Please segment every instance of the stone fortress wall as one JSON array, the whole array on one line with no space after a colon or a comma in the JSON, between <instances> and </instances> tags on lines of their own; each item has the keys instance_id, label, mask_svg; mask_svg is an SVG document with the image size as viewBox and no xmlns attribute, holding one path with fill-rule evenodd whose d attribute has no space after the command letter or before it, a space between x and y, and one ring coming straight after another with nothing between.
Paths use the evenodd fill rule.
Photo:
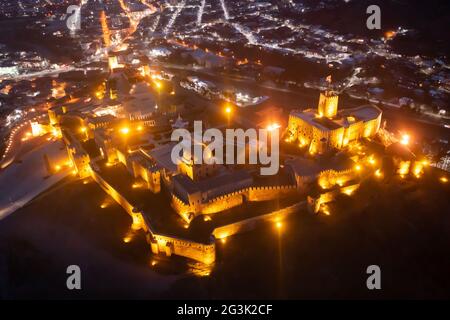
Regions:
<instances>
[{"instance_id":1,"label":"stone fortress wall","mask_svg":"<svg viewBox=\"0 0 450 320\"><path fill-rule=\"evenodd\" d=\"M188 223L192 220L191 212L195 215L204 215L213 214L230 209L243 204L246 201L252 202L261 201L267 201L275 199L281 196L293 195L297 190L297 185L292 185L264 186L257 186L245 188L234 192L222 195L207 202L193 205L186 202L174 195L172 195L172 206L177 213Z\"/></svg>"},{"instance_id":2,"label":"stone fortress wall","mask_svg":"<svg viewBox=\"0 0 450 320\"><path fill-rule=\"evenodd\" d=\"M209 244L200 243L172 236L168 236L163 234L159 234L154 231L151 225L145 218L142 212L136 210L128 200L103 179L98 171L91 169L91 175L92 177L108 195L109 195L132 217L133 223L132 229L143 229L147 234L146 238L151 247L152 252L156 254L163 252L168 256L174 254L195 260L207 264L212 264L215 260L215 243L213 237Z\"/></svg>"},{"instance_id":3,"label":"stone fortress wall","mask_svg":"<svg viewBox=\"0 0 450 320\"><path fill-rule=\"evenodd\" d=\"M219 239L250 230L260 223L279 221L283 220L289 215L298 211L305 206L305 202L300 202L289 207L228 225L219 227L213 230L209 243L201 243L177 237L156 233L149 222L145 217L142 212L139 211L122 195L106 181L102 178L99 172L95 168L91 168L91 176L107 194L111 196L132 218L133 222L133 229L142 229L147 233L146 238L154 254L158 254L162 253L168 256L176 255L192 259L207 264L211 264L215 262L216 253L215 250L215 238ZM284 187L254 187L243 190L252 201L259 201L266 200L280 193L291 192L294 186L286 186ZM242 193L234 193L226 197L222 197L214 200L208 205L212 206L216 203L228 202L228 198L234 198L238 196L243 197ZM187 210L189 206L181 200L173 196L173 201L180 210Z\"/></svg>"}]
</instances>

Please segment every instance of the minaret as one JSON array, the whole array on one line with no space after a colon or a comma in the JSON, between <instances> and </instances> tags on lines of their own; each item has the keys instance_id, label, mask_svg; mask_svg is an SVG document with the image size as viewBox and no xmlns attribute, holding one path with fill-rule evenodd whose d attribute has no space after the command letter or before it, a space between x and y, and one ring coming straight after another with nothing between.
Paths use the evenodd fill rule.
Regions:
<instances>
[{"instance_id":1,"label":"minaret","mask_svg":"<svg viewBox=\"0 0 450 320\"><path fill-rule=\"evenodd\" d=\"M328 84L328 89L324 92L320 94L319 102L318 107L318 112L320 116L323 116L329 118L333 118L335 117L337 113L338 103L338 96L335 91L332 90L331 83L331 76L328 76L326 80L329 85Z\"/></svg>"}]
</instances>

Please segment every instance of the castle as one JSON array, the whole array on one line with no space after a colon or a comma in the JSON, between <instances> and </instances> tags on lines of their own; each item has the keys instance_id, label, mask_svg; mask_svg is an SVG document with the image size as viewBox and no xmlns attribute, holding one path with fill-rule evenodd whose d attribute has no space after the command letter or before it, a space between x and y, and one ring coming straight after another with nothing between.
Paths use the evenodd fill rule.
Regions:
<instances>
[{"instance_id":1,"label":"castle","mask_svg":"<svg viewBox=\"0 0 450 320\"><path fill-rule=\"evenodd\" d=\"M302 111L295 110L290 113L287 131L288 136L287 141L298 141L301 147L307 147L311 154L322 154L335 149L339 150L347 146L350 142L355 141L361 138L369 138L375 136L380 128L382 112L380 109L374 106L364 106L352 109L345 109L338 112L338 95L334 92L330 90L321 93L317 110L309 109Z\"/></svg>"},{"instance_id":2,"label":"castle","mask_svg":"<svg viewBox=\"0 0 450 320\"><path fill-rule=\"evenodd\" d=\"M231 235L254 226L257 221L280 221L286 216L306 206L311 212L329 214L328 205L340 194L352 195L359 187L360 179L359 164L370 160L344 152L333 153L362 138L375 138L380 128L381 110L373 106L366 106L338 111L338 97L332 90L321 93L317 110L292 111L286 131L290 142L297 142L315 156L311 157L289 155L276 175L265 177L258 174L259 165L226 165L215 163L206 164L195 161L195 153L183 152L180 162L174 163L171 156L175 143L166 139L156 139L154 125L145 118L137 117L118 118L110 114L98 116L91 114L84 116L74 108L63 107L59 110L55 108L49 110L50 127L60 132L77 176L81 178L92 177L133 219L132 229L143 229L153 253L176 254L209 264L215 262L215 241L222 240ZM203 221L208 221L238 212L240 207L246 205L257 207L256 203L260 202L262 207L277 203L281 200L287 205L263 214L249 217L245 215L233 217L229 224L219 222L208 237L199 239L190 232L190 226L194 219L202 216ZM234 139L225 140L224 146L236 147L243 143L246 157L250 142L240 142ZM189 125L180 118L171 126L165 126L167 130ZM169 227L158 224L160 219L172 223Z\"/></svg>"}]
</instances>

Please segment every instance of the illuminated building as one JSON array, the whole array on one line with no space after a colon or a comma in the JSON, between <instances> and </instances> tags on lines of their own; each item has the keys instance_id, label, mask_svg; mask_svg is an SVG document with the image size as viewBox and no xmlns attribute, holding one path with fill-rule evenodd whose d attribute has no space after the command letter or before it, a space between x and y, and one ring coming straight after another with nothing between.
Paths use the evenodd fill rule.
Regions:
<instances>
[{"instance_id":1,"label":"illuminated building","mask_svg":"<svg viewBox=\"0 0 450 320\"><path fill-rule=\"evenodd\" d=\"M90 162L90 158L87 152L83 148L80 143L70 132L63 130L62 133L63 140L66 146L71 163L74 165L74 170L78 177L82 179L88 177L91 173Z\"/></svg>"},{"instance_id":2,"label":"illuminated building","mask_svg":"<svg viewBox=\"0 0 450 320\"><path fill-rule=\"evenodd\" d=\"M295 178L297 186L300 192L304 193L309 191L312 186L317 185L323 190L331 189L336 186L342 187L346 185L357 178L354 170L355 164L351 159L344 155L340 155L329 158L318 158L314 159L298 158L286 161L286 165L292 172Z\"/></svg>"},{"instance_id":3,"label":"illuminated building","mask_svg":"<svg viewBox=\"0 0 450 320\"><path fill-rule=\"evenodd\" d=\"M215 163L211 164L204 164L206 163L199 164L195 164L194 156L190 157L185 153L183 153L183 156L178 164L178 171L179 173L188 177L193 181L197 181L214 175L218 168L218 167Z\"/></svg>"},{"instance_id":4,"label":"illuminated building","mask_svg":"<svg viewBox=\"0 0 450 320\"><path fill-rule=\"evenodd\" d=\"M339 150L347 146L350 142L355 141L361 138L370 138L376 135L380 127L381 121L382 111L378 108L374 106L364 106L352 109L345 109L338 112L338 97L333 91L329 91L321 93L317 110L308 109L304 111L292 111L289 117L288 132L288 141L298 141L301 147L307 147L311 154L322 153L335 149Z\"/></svg>"}]
</instances>

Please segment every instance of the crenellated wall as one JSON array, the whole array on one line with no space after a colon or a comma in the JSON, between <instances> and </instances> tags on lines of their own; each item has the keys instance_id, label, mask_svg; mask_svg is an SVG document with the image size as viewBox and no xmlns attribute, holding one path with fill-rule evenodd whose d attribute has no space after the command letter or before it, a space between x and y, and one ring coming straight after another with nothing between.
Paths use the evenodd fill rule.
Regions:
<instances>
[{"instance_id":1,"label":"crenellated wall","mask_svg":"<svg viewBox=\"0 0 450 320\"><path fill-rule=\"evenodd\" d=\"M201 214L211 214L227 210L240 205L243 203L243 197L242 192L234 192L225 196L219 197L212 200L202 205Z\"/></svg>"},{"instance_id":2,"label":"crenellated wall","mask_svg":"<svg viewBox=\"0 0 450 320\"><path fill-rule=\"evenodd\" d=\"M133 205L115 189L101 177L100 173L92 169L91 177L100 185L102 189L116 201L133 219L133 229L142 229L147 232L147 240L151 246L152 252L156 254L163 252L168 256L173 254L189 258L207 264L212 264L215 260L215 244L213 238L208 245L180 238L155 233L150 223L146 220L141 212L137 211Z\"/></svg>"},{"instance_id":3,"label":"crenellated wall","mask_svg":"<svg viewBox=\"0 0 450 320\"><path fill-rule=\"evenodd\" d=\"M296 185L284 185L282 186L269 186L251 187L247 189L247 197L248 201L263 201L272 200L279 197L290 195L296 193L297 188Z\"/></svg>"},{"instance_id":4,"label":"crenellated wall","mask_svg":"<svg viewBox=\"0 0 450 320\"><path fill-rule=\"evenodd\" d=\"M207 264L212 264L215 260L215 243L212 238L210 244L204 244L170 236L171 237L159 234L156 234L150 231L147 237L147 241L151 246L152 252L155 254L163 253L169 257L173 254L189 258Z\"/></svg>"},{"instance_id":5,"label":"crenellated wall","mask_svg":"<svg viewBox=\"0 0 450 320\"><path fill-rule=\"evenodd\" d=\"M105 180L103 179L98 171L92 168L91 173L92 178L100 185L103 190L113 198L116 202L122 206L125 210L133 219L133 224L143 229L147 234L146 238L154 254L177 255L195 260L209 265L215 262L216 253L215 248L215 238L222 238L250 230L262 223L283 221L289 215L298 211L305 206L305 202L300 202L288 207L266 214L214 229L209 243L201 243L177 237L156 233L150 223L141 212L137 211L133 205ZM276 187L262 187L248 188L230 195L214 199L207 204L204 209L205 213L219 203L229 203L235 201L235 203L242 201L243 193L251 194L253 201L260 201L267 198L269 194L273 194L286 193L295 190L295 186L278 186ZM171 203L186 214L189 205L173 195Z\"/></svg>"},{"instance_id":6,"label":"crenellated wall","mask_svg":"<svg viewBox=\"0 0 450 320\"><path fill-rule=\"evenodd\" d=\"M360 183L353 184L338 188L322 193L315 197L311 196L307 197L308 208L310 212L314 213L318 213L320 210L322 205L330 202L334 201L339 194L344 194L351 195L360 187Z\"/></svg>"},{"instance_id":7,"label":"crenellated wall","mask_svg":"<svg viewBox=\"0 0 450 320\"><path fill-rule=\"evenodd\" d=\"M338 171L330 169L331 170L325 170L320 173L318 177L317 181L320 187L324 189L329 189L335 186L335 185L342 186L348 182L355 179L356 177L354 170L350 169L346 170Z\"/></svg>"},{"instance_id":8,"label":"crenellated wall","mask_svg":"<svg viewBox=\"0 0 450 320\"><path fill-rule=\"evenodd\" d=\"M174 210L187 222L190 222L192 219L192 214L191 206L176 196L177 195L172 194L172 198L171 205Z\"/></svg>"},{"instance_id":9,"label":"crenellated wall","mask_svg":"<svg viewBox=\"0 0 450 320\"><path fill-rule=\"evenodd\" d=\"M240 233L252 230L258 225L262 223L272 223L281 222L287 218L290 215L299 211L304 208L306 203L303 201L290 206L267 214L258 216L227 225L216 228L213 230L212 235L217 239L221 239Z\"/></svg>"},{"instance_id":10,"label":"crenellated wall","mask_svg":"<svg viewBox=\"0 0 450 320\"><path fill-rule=\"evenodd\" d=\"M272 200L282 196L286 196L291 194L295 194L297 191L296 185L284 185L282 186L262 186L245 188L210 200L206 202L199 202L195 201L191 204L185 202L174 195L172 195L172 206L177 213L187 222L189 223L195 216L203 214L212 214L221 212L243 204L245 200L252 202Z\"/></svg>"}]
</instances>

